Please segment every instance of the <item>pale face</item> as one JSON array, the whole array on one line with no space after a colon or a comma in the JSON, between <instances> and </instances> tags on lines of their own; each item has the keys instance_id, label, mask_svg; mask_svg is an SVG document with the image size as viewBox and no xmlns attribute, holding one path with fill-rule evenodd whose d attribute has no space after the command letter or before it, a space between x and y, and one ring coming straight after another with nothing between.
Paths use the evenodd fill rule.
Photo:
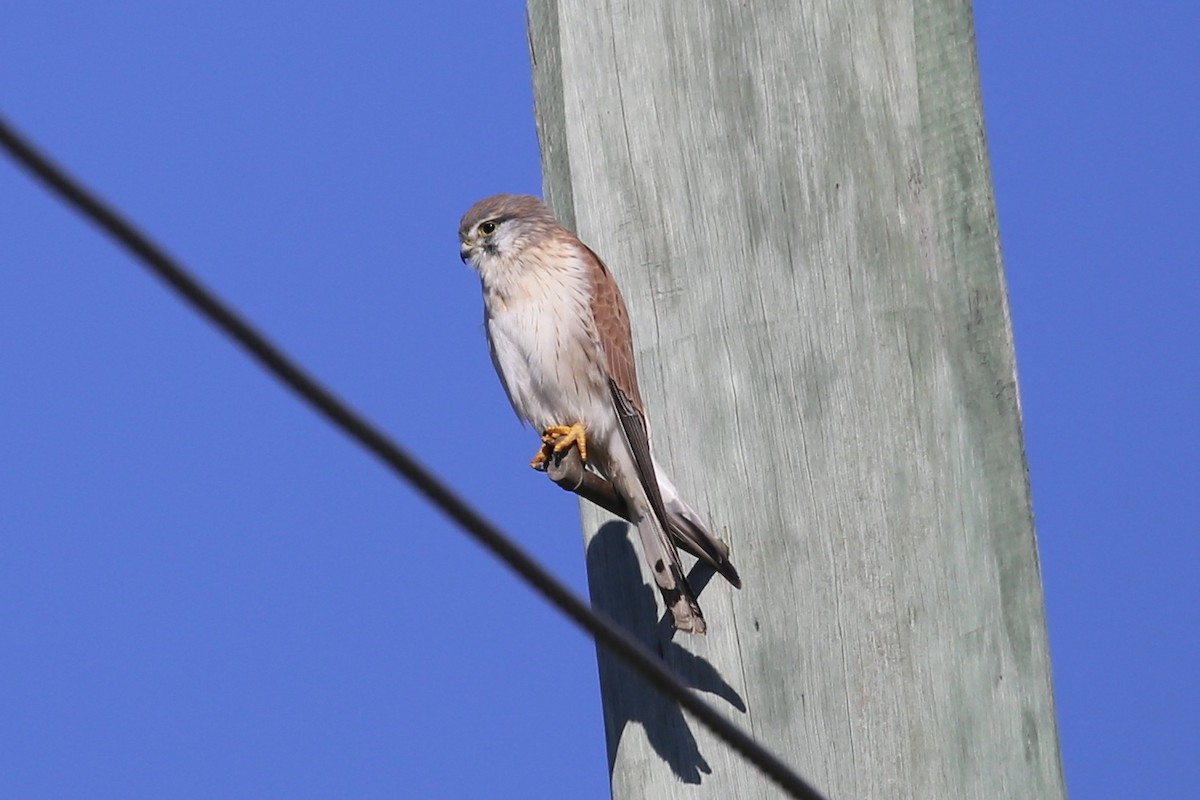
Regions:
<instances>
[{"instance_id":1,"label":"pale face","mask_svg":"<svg viewBox=\"0 0 1200 800\"><path fill-rule=\"evenodd\" d=\"M481 259L492 258L515 252L520 244L519 221L511 218L493 217L479 221L460 232L460 258L478 269Z\"/></svg>"},{"instance_id":2,"label":"pale face","mask_svg":"<svg viewBox=\"0 0 1200 800\"><path fill-rule=\"evenodd\" d=\"M462 219L459 227L460 257L482 272L497 267L502 262L515 262L525 249L547 238L566 233L543 203L535 197L518 195L496 195L480 201L469 209Z\"/></svg>"}]
</instances>

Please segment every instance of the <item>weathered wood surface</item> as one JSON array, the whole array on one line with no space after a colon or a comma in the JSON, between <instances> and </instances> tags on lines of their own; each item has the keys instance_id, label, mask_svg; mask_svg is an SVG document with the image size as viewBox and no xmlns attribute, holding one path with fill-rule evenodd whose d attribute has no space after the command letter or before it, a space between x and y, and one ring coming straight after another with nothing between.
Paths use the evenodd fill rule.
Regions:
<instances>
[{"instance_id":1,"label":"weathered wood surface","mask_svg":"<svg viewBox=\"0 0 1200 800\"><path fill-rule=\"evenodd\" d=\"M582 513L593 601L630 627L698 688L834 798L1054 799L1064 796L1011 336L986 154L969 2L961 0L780 2L529 0L530 36L547 201L610 264L629 303L657 456L732 548L745 590L696 575L711 632L705 639L673 634L624 523L586 503ZM600 666L614 798L756 798L777 794L755 771L601 653Z\"/></svg>"}]
</instances>

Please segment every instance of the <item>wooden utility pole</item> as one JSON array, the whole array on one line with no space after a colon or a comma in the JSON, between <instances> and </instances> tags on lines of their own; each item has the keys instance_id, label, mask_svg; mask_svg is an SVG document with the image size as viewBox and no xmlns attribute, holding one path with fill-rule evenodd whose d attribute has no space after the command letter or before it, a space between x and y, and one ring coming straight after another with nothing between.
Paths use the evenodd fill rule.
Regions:
<instances>
[{"instance_id":1,"label":"wooden utility pole","mask_svg":"<svg viewBox=\"0 0 1200 800\"><path fill-rule=\"evenodd\" d=\"M1057 799L1064 795L1010 327L984 137L970 5L966 0L800 2L529 0L530 38L547 201L609 263L628 301L657 456L689 499L731 545L746 586L741 592L693 571L710 628L707 638L673 634L624 523L589 505L582 511L593 602L626 624L712 701L834 798ZM777 796L769 782L602 652L600 670L614 798L753 798Z\"/></svg>"}]
</instances>

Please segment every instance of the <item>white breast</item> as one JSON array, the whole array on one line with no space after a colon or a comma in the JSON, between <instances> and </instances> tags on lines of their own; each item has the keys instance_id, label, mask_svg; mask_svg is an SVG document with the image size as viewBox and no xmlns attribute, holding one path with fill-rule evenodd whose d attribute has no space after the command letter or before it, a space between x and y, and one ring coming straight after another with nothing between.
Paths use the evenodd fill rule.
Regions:
<instances>
[{"instance_id":1,"label":"white breast","mask_svg":"<svg viewBox=\"0 0 1200 800\"><path fill-rule=\"evenodd\" d=\"M586 270L560 269L515 269L503 285L484 285L485 321L493 361L517 415L539 431L551 425L582 423L591 435L608 431L614 421L605 375L592 331L590 286Z\"/></svg>"}]
</instances>

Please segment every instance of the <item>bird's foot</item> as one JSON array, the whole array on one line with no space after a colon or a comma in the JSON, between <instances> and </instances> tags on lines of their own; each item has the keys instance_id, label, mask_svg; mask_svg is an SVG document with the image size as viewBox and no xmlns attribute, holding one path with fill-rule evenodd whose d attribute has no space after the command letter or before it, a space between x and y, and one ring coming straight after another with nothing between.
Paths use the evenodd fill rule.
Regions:
<instances>
[{"instance_id":1,"label":"bird's foot","mask_svg":"<svg viewBox=\"0 0 1200 800\"><path fill-rule=\"evenodd\" d=\"M543 433L542 440L545 447L551 448L552 453L557 454L563 452L573 444L578 448L581 460L586 463L587 459L587 447L586 430L580 422L569 426L559 425L548 427Z\"/></svg>"},{"instance_id":2,"label":"bird's foot","mask_svg":"<svg viewBox=\"0 0 1200 800\"><path fill-rule=\"evenodd\" d=\"M587 445L585 428L580 422L569 426L563 425L550 426L545 429L542 436L542 446L529 465L534 469L544 471L551 456L561 453L573 445L577 447L582 462L587 463Z\"/></svg>"}]
</instances>

